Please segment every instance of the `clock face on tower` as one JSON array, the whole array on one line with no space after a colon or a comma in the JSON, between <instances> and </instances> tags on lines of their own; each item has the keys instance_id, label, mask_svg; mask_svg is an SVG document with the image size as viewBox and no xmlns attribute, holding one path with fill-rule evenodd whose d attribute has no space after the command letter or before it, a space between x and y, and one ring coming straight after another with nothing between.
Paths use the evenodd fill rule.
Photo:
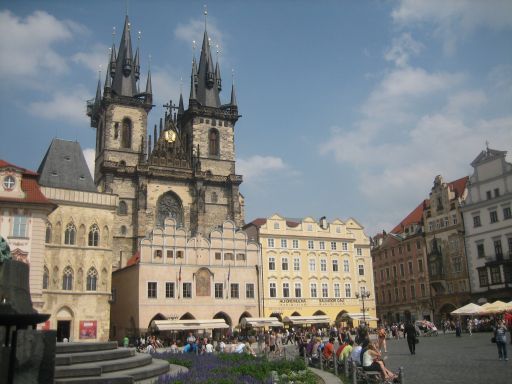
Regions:
<instances>
[{"instance_id":1,"label":"clock face on tower","mask_svg":"<svg viewBox=\"0 0 512 384\"><path fill-rule=\"evenodd\" d=\"M4 177L2 185L3 185L4 190L10 191L14 189L15 185L15 179L13 176L9 175L9 176Z\"/></svg>"}]
</instances>

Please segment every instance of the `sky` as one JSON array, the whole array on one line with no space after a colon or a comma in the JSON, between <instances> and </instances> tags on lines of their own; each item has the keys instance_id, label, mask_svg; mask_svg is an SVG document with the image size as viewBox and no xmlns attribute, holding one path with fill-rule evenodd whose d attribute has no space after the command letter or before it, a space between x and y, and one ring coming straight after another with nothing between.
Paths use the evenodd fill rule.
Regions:
<instances>
[{"instance_id":1,"label":"sky","mask_svg":"<svg viewBox=\"0 0 512 384\"><path fill-rule=\"evenodd\" d=\"M245 198L246 222L276 213L290 218L327 216L328 220L355 218L370 236L392 229L429 194L436 174L450 181L472 174L471 163L488 144L490 148L512 152L512 0L467 0L311 1L271 0L249 1L222 0L207 3L207 29L220 63L223 82L222 102L229 102L231 83L235 81L240 117L235 129L237 172L245 177L240 189ZM141 49L141 85L145 85L147 69L151 66L155 108L150 113L148 124L150 130L163 114L162 105L169 100L178 101L181 88L187 105L194 40L200 48L205 24L204 1L161 0L15 1L0 0L0 158L36 171L52 139L78 140L90 164L94 161L95 132L85 114L85 101L94 97L99 74L104 81L108 50L114 40L118 47L125 15L129 14L134 45Z\"/></svg>"}]
</instances>

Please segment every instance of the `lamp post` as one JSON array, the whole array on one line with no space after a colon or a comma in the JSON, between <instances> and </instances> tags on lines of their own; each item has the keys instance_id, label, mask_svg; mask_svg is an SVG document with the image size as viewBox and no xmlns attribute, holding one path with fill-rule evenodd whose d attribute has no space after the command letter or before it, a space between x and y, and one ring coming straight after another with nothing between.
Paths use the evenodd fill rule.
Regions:
<instances>
[{"instance_id":1,"label":"lamp post","mask_svg":"<svg viewBox=\"0 0 512 384\"><path fill-rule=\"evenodd\" d=\"M365 299L368 299L370 296L370 292L365 290L360 291L362 292L356 292L355 294L356 298L360 299L362 300L363 310L363 323L366 324L365 313Z\"/></svg>"}]
</instances>

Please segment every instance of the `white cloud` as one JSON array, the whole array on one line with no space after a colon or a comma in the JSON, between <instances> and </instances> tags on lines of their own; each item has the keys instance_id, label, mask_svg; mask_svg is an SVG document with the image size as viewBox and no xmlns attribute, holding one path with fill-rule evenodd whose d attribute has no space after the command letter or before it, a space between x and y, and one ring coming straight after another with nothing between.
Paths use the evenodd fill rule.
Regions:
<instances>
[{"instance_id":1,"label":"white cloud","mask_svg":"<svg viewBox=\"0 0 512 384\"><path fill-rule=\"evenodd\" d=\"M367 219L367 227L372 230L381 230L379 223L391 221L397 223L428 196L434 177L439 173L448 181L468 175L472 170L469 164L485 146L485 141L489 140L491 147L502 150L508 150L512 144L512 114L496 117L483 118L479 113L479 109L496 99L497 94L489 94L479 89L465 89L467 76L460 73L429 72L421 68L404 67L397 68L385 75L370 94L361 109L361 118L350 127L332 127L330 135L319 148L320 153L333 156L338 163L355 168L359 175L358 188L368 203L370 209L379 213Z\"/></svg>"},{"instance_id":2,"label":"white cloud","mask_svg":"<svg viewBox=\"0 0 512 384\"><path fill-rule=\"evenodd\" d=\"M192 42L195 41L198 49L200 50L204 35L205 25L203 20L196 19L192 19L186 24L179 24L175 30L175 36L180 40L192 46ZM211 46L214 47L218 44L222 49L224 35L216 25L215 21L211 18L209 18L207 28L208 35L211 40Z\"/></svg>"},{"instance_id":3,"label":"white cloud","mask_svg":"<svg viewBox=\"0 0 512 384\"><path fill-rule=\"evenodd\" d=\"M48 71L55 73L62 73L68 70L66 59L55 50L54 45L72 39L74 33L83 32L83 27L70 21L62 21L43 11L36 11L23 19L7 11L1 11L0 16L0 76L8 79L14 76L29 76Z\"/></svg>"},{"instance_id":4,"label":"white cloud","mask_svg":"<svg viewBox=\"0 0 512 384\"><path fill-rule=\"evenodd\" d=\"M237 161L238 173L244 175L244 179L248 182L253 182L260 178L264 177L272 173L280 172L290 169L281 158L273 156L264 156L256 155L246 159L240 158Z\"/></svg>"},{"instance_id":5,"label":"white cloud","mask_svg":"<svg viewBox=\"0 0 512 384\"><path fill-rule=\"evenodd\" d=\"M65 120L74 124L87 124L88 119L85 113L86 111L86 101L91 97L85 89L80 89L73 92L67 93L59 91L53 94L51 100L33 102L29 104L28 109L30 113L36 116L52 120Z\"/></svg>"},{"instance_id":6,"label":"white cloud","mask_svg":"<svg viewBox=\"0 0 512 384\"><path fill-rule=\"evenodd\" d=\"M392 42L392 46L387 50L384 56L386 60L394 62L396 66L403 67L407 65L411 56L419 54L424 47L424 45L417 41L413 39L410 33L403 33L400 37L394 38Z\"/></svg>"},{"instance_id":7,"label":"white cloud","mask_svg":"<svg viewBox=\"0 0 512 384\"><path fill-rule=\"evenodd\" d=\"M95 149L93 148L84 148L83 151L84 156L88 167L92 177L94 178L95 158Z\"/></svg>"},{"instance_id":8,"label":"white cloud","mask_svg":"<svg viewBox=\"0 0 512 384\"><path fill-rule=\"evenodd\" d=\"M508 0L488 0L484 1L466 0L449 1L443 0L401 0L397 8L393 10L392 17L396 23L403 25L413 25L419 23L433 23L435 27L434 34L444 40L444 51L449 54L454 52L457 42L460 38L465 37L479 27L485 27L491 29L504 29L512 27L512 2Z\"/></svg>"},{"instance_id":9,"label":"white cloud","mask_svg":"<svg viewBox=\"0 0 512 384\"><path fill-rule=\"evenodd\" d=\"M98 73L101 67L102 75L102 83L104 80L105 76L109 59L109 51L107 46L102 44L94 44L88 52L79 52L74 54L71 58L73 62L83 65L94 73Z\"/></svg>"}]
</instances>

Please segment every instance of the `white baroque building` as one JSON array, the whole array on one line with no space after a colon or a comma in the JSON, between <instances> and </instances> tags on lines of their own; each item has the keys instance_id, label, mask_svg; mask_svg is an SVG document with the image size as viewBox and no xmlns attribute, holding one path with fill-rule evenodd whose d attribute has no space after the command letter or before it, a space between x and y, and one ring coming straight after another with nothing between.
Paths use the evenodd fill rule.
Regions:
<instances>
[{"instance_id":1,"label":"white baroque building","mask_svg":"<svg viewBox=\"0 0 512 384\"><path fill-rule=\"evenodd\" d=\"M496 300L511 301L512 295L512 164L506 161L506 151L499 151L488 148L479 154L471 164L475 171L470 178L468 195L462 209L465 226L465 239L471 289L473 301L483 302Z\"/></svg>"}]
</instances>

